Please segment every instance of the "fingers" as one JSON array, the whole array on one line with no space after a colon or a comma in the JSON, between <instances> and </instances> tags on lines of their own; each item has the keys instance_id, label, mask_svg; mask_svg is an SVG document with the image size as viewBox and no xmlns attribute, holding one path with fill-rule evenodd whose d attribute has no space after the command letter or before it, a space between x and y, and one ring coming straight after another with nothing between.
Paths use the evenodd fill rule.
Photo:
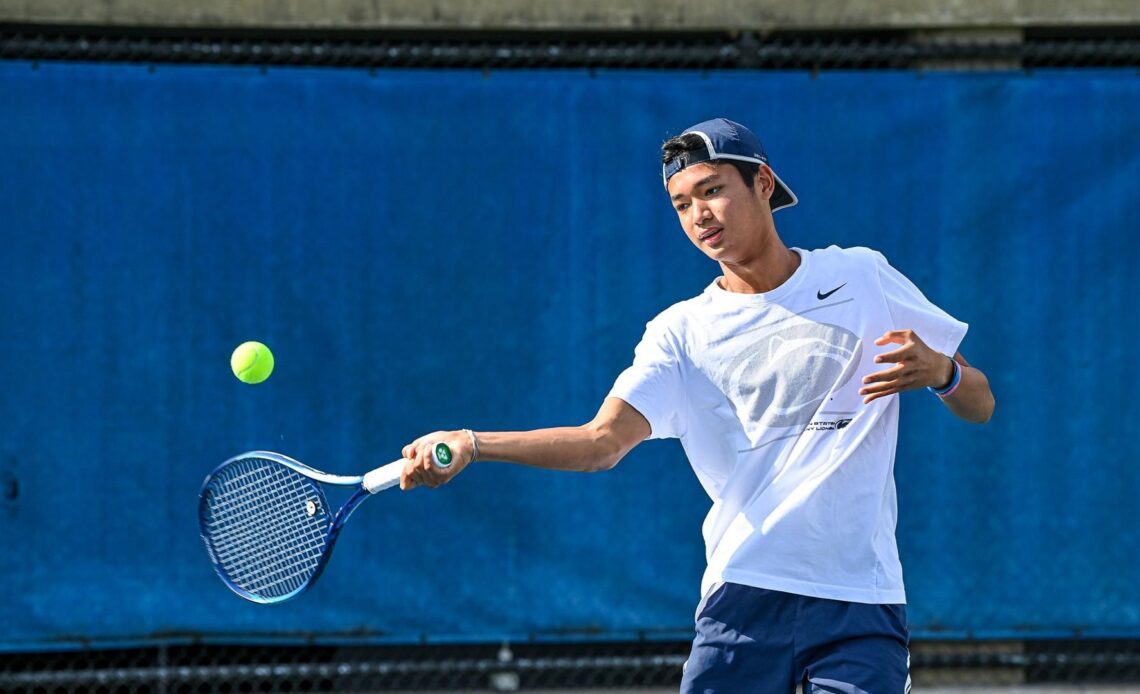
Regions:
<instances>
[{"instance_id":1,"label":"fingers","mask_svg":"<svg viewBox=\"0 0 1140 694\"><path fill-rule=\"evenodd\" d=\"M876 399L915 388L915 371L908 363L897 363L895 366L863 377L863 387L858 391L859 395L864 396L863 404L867 404Z\"/></svg>"},{"instance_id":2,"label":"fingers","mask_svg":"<svg viewBox=\"0 0 1140 694\"><path fill-rule=\"evenodd\" d=\"M405 464L401 475L400 486L401 490L406 491L415 488L418 484L413 474L414 468L414 456L405 455ZM404 450L409 450L406 446Z\"/></svg>"},{"instance_id":3,"label":"fingers","mask_svg":"<svg viewBox=\"0 0 1140 694\"><path fill-rule=\"evenodd\" d=\"M900 378L891 378L893 379L877 382L863 387L859 390L859 394L863 396L880 393L894 389L897 392L905 389L911 380Z\"/></svg>"},{"instance_id":4,"label":"fingers","mask_svg":"<svg viewBox=\"0 0 1140 694\"><path fill-rule=\"evenodd\" d=\"M893 380L906 372L907 368L906 364L899 363L890 368L877 372L871 374L863 378L863 383L867 384L890 380ZM861 390L859 394L863 394Z\"/></svg>"},{"instance_id":5,"label":"fingers","mask_svg":"<svg viewBox=\"0 0 1140 694\"><path fill-rule=\"evenodd\" d=\"M894 367L866 376L863 380L864 386L858 391L859 395L864 396L864 404L867 404L878 398L922 387L917 378L918 371L907 364L900 363Z\"/></svg>"},{"instance_id":6,"label":"fingers","mask_svg":"<svg viewBox=\"0 0 1140 694\"><path fill-rule=\"evenodd\" d=\"M905 329L903 330L892 330L885 333L873 342L880 347L891 343L900 344L916 343L915 344L925 345L921 338L911 329Z\"/></svg>"},{"instance_id":7,"label":"fingers","mask_svg":"<svg viewBox=\"0 0 1140 694\"><path fill-rule=\"evenodd\" d=\"M434 488L440 486L444 480L438 468L434 463L432 456L432 444L429 442L421 442L417 449L416 456L416 467L417 477L423 485Z\"/></svg>"},{"instance_id":8,"label":"fingers","mask_svg":"<svg viewBox=\"0 0 1140 694\"><path fill-rule=\"evenodd\" d=\"M878 346L883 346L891 343L902 344L907 341L908 335L912 331L906 330L892 330L894 331L889 331L875 340L874 343Z\"/></svg>"},{"instance_id":9,"label":"fingers","mask_svg":"<svg viewBox=\"0 0 1140 694\"><path fill-rule=\"evenodd\" d=\"M413 459L416 450L424 437L420 437L407 445L402 450L401 455L406 459Z\"/></svg>"},{"instance_id":10,"label":"fingers","mask_svg":"<svg viewBox=\"0 0 1140 694\"><path fill-rule=\"evenodd\" d=\"M896 363L903 362L913 351L917 344L921 342L912 330L893 330L886 333L874 341L875 345L882 346L889 344L899 344L903 346L898 349L877 355L873 361L877 363L884 363L891 362Z\"/></svg>"},{"instance_id":11,"label":"fingers","mask_svg":"<svg viewBox=\"0 0 1140 694\"><path fill-rule=\"evenodd\" d=\"M427 474L424 465L424 446L422 442L416 444L413 449L410 462L406 467L407 473L414 483L415 486L438 486L438 484L433 484Z\"/></svg>"},{"instance_id":12,"label":"fingers","mask_svg":"<svg viewBox=\"0 0 1140 694\"><path fill-rule=\"evenodd\" d=\"M902 348L888 352L883 353L875 356L873 360L876 363L901 363L908 357L913 350L913 345L908 344Z\"/></svg>"},{"instance_id":13,"label":"fingers","mask_svg":"<svg viewBox=\"0 0 1140 694\"><path fill-rule=\"evenodd\" d=\"M416 444L421 440L417 439L400 450L400 457L404 458L404 470L400 474L400 490L405 491L416 488L416 482L412 474L412 463L415 458Z\"/></svg>"},{"instance_id":14,"label":"fingers","mask_svg":"<svg viewBox=\"0 0 1140 694\"><path fill-rule=\"evenodd\" d=\"M410 468L411 460L407 460L404 465L404 472L400 472L400 491L406 491L416 488L416 482L412 476L412 468Z\"/></svg>"},{"instance_id":15,"label":"fingers","mask_svg":"<svg viewBox=\"0 0 1140 694\"><path fill-rule=\"evenodd\" d=\"M473 461L474 454L473 435L464 430L456 431L437 431L420 437L403 447L402 454L406 461L401 476L401 489L408 490L419 486L438 487L449 482ZM437 465L432 451L437 444L445 444L450 451L451 455L449 464L445 466Z\"/></svg>"},{"instance_id":16,"label":"fingers","mask_svg":"<svg viewBox=\"0 0 1140 694\"><path fill-rule=\"evenodd\" d=\"M417 464L418 452L424 437L419 437L411 443L403 447L401 454L405 461L405 465L401 477L401 489L406 491L425 484Z\"/></svg>"},{"instance_id":17,"label":"fingers","mask_svg":"<svg viewBox=\"0 0 1140 694\"><path fill-rule=\"evenodd\" d=\"M863 400L863 404L869 404L875 400L881 398L900 393L904 389L893 383L891 384L886 384L880 392L869 392Z\"/></svg>"},{"instance_id":18,"label":"fingers","mask_svg":"<svg viewBox=\"0 0 1140 694\"><path fill-rule=\"evenodd\" d=\"M435 432L428 435L420 437L404 447L401 452L406 461L401 476L400 487L404 491L423 486L434 488L446 483L459 472L463 465L453 465L445 469L436 464L433 455L433 448L437 442L447 442L455 453L456 445L454 432ZM466 439L461 440L466 444Z\"/></svg>"},{"instance_id":19,"label":"fingers","mask_svg":"<svg viewBox=\"0 0 1140 694\"><path fill-rule=\"evenodd\" d=\"M863 378L864 387L859 390L859 395L864 396L863 402L867 404L877 399L905 391L919 388L939 380L941 368L945 363L912 329L888 331L873 342L879 346L894 344L903 345L899 348L875 356L873 360L876 364L891 363L895 366L869 375Z\"/></svg>"}]
</instances>

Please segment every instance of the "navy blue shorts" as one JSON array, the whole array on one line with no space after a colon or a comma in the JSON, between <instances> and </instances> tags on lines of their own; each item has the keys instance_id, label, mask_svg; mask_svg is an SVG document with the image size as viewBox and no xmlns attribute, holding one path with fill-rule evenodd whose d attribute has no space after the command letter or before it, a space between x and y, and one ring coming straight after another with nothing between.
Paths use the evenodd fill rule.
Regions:
<instances>
[{"instance_id":1,"label":"navy blue shorts","mask_svg":"<svg viewBox=\"0 0 1140 694\"><path fill-rule=\"evenodd\" d=\"M680 688L681 694L789 694L801 683L805 694L904 694L910 691L908 638L905 605L875 605L814 598L730 583L722 585L709 597L697 620L696 634Z\"/></svg>"}]
</instances>

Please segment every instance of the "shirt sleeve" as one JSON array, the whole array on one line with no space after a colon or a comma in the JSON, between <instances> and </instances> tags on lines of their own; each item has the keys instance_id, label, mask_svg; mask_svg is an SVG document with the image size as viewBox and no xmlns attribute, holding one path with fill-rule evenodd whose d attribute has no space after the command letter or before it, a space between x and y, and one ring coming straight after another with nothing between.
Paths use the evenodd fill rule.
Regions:
<instances>
[{"instance_id":1,"label":"shirt sleeve","mask_svg":"<svg viewBox=\"0 0 1140 694\"><path fill-rule=\"evenodd\" d=\"M661 324L659 318L649 323L643 336L636 348L633 363L618 376L609 394L627 402L645 417L651 428L650 438L678 438L684 435L687 404L683 386L683 378L678 346L672 336Z\"/></svg>"},{"instance_id":2,"label":"shirt sleeve","mask_svg":"<svg viewBox=\"0 0 1140 694\"><path fill-rule=\"evenodd\" d=\"M955 354L968 329L968 325L956 319L928 300L918 288L907 277L891 266L882 254L875 252L880 284L895 330L911 329L932 349L951 357Z\"/></svg>"}]
</instances>

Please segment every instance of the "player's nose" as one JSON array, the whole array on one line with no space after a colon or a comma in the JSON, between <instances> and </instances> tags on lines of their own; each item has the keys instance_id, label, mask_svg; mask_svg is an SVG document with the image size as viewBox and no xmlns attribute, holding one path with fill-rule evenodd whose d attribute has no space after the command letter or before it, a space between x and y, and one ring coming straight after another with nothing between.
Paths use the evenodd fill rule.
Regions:
<instances>
[{"instance_id":1,"label":"player's nose","mask_svg":"<svg viewBox=\"0 0 1140 694\"><path fill-rule=\"evenodd\" d=\"M703 224L712 219L712 213L710 207L706 204L700 201L694 201L690 209L692 210L694 222L697 224Z\"/></svg>"}]
</instances>

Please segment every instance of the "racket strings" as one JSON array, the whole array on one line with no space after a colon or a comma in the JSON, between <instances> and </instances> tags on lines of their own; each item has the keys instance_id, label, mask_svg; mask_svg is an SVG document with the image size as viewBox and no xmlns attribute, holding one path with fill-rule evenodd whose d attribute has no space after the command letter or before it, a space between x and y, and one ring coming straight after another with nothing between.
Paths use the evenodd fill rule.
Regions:
<instances>
[{"instance_id":1,"label":"racket strings","mask_svg":"<svg viewBox=\"0 0 1140 694\"><path fill-rule=\"evenodd\" d=\"M270 544L292 535L296 529L290 524L278 523L269 527L261 524L268 520L263 512L265 506L256 506L249 504L247 499L232 499L235 495L231 494L226 502L219 503L213 507L215 520L211 521L210 527L216 532L215 539L216 546L223 548L245 549L249 542L256 540L264 544ZM287 503L293 503L295 498L277 500Z\"/></svg>"},{"instance_id":2,"label":"racket strings","mask_svg":"<svg viewBox=\"0 0 1140 694\"><path fill-rule=\"evenodd\" d=\"M284 465L260 459L248 459L236 463L211 484L205 528L215 561L233 583L252 594L269 598L283 596L304 586L320 564L320 558L326 544L329 521L323 498L312 482ZM311 516L307 504L316 502L317 507Z\"/></svg>"},{"instance_id":3,"label":"racket strings","mask_svg":"<svg viewBox=\"0 0 1140 694\"><path fill-rule=\"evenodd\" d=\"M234 580L252 593L272 596L291 591L302 583L293 580L312 571L324 543L324 529L320 523L310 523L300 509L312 497L306 485L285 483L274 487L279 495L272 502L263 494L220 510L220 514L233 513L232 521L221 527L215 522L213 530L220 540L217 545L222 562Z\"/></svg>"},{"instance_id":4,"label":"racket strings","mask_svg":"<svg viewBox=\"0 0 1140 694\"><path fill-rule=\"evenodd\" d=\"M276 586L288 583L292 578L310 573L315 567L315 561L308 561L314 557L318 557L325 544L323 536L311 538L306 544L294 544L282 547L272 562L267 562L261 557L237 554L243 550L241 545L231 545L234 560L225 564L228 573L235 577L243 575L245 582L242 587L252 593L269 596L280 594L270 589ZM283 542L281 537L257 540L268 547ZM281 595L299 586L284 586Z\"/></svg>"},{"instance_id":5,"label":"racket strings","mask_svg":"<svg viewBox=\"0 0 1140 694\"><path fill-rule=\"evenodd\" d=\"M219 561L234 582L251 593L267 597L284 595L302 586L316 567L324 544L324 526L319 522L313 523L303 511L304 503L313 497L308 485L278 478L271 481L277 484L262 487L266 480L248 480L245 484L257 484L264 492L246 499L250 494L238 495L239 503L232 503L220 511L218 518L226 521L211 523L211 532L216 535Z\"/></svg>"}]
</instances>

